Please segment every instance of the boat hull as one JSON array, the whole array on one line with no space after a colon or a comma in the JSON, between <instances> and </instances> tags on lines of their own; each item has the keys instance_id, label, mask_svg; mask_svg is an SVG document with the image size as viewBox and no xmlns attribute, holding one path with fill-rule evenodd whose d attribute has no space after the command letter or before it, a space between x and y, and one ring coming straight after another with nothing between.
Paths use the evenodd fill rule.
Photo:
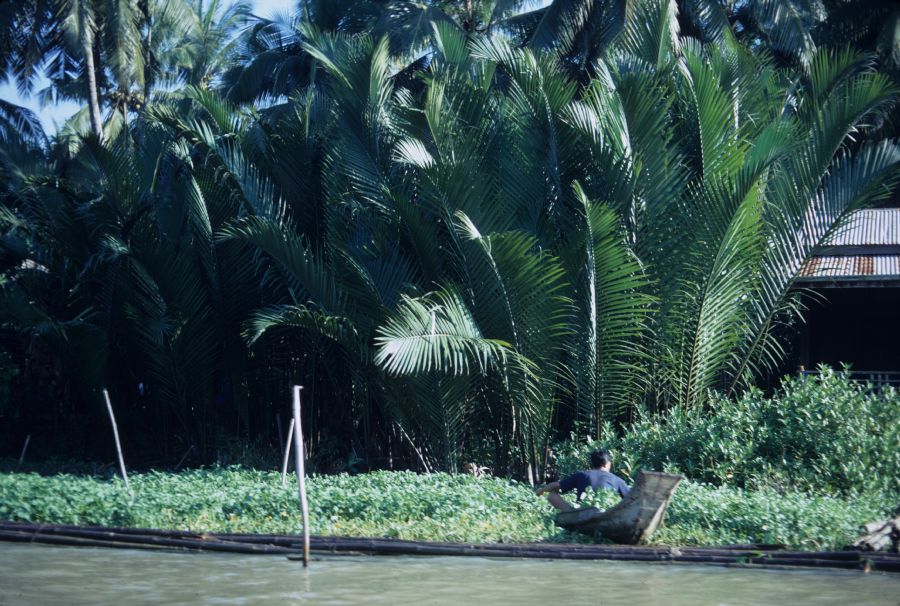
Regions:
<instances>
[{"instance_id":1,"label":"boat hull","mask_svg":"<svg viewBox=\"0 0 900 606\"><path fill-rule=\"evenodd\" d=\"M683 479L683 475L658 472L641 471L634 485L627 496L615 506L604 511L594 508L588 508L559 513L555 519L557 525L568 530L604 538L620 544L637 544L646 541L656 530L662 522L666 508L679 482Z\"/></svg>"}]
</instances>

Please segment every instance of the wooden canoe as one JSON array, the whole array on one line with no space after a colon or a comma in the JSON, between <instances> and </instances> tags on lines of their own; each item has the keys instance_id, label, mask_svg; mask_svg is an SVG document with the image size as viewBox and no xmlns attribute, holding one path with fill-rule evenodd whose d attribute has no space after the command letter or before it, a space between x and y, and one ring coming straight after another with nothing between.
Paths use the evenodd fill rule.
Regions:
<instances>
[{"instance_id":1,"label":"wooden canoe","mask_svg":"<svg viewBox=\"0 0 900 606\"><path fill-rule=\"evenodd\" d=\"M616 543L625 544L638 544L648 539L662 522L665 511L678 483L683 479L683 475L646 471L641 471L628 495L612 508L602 511L596 508L583 508L557 514L555 521L556 525L568 530L595 536L599 535Z\"/></svg>"}]
</instances>

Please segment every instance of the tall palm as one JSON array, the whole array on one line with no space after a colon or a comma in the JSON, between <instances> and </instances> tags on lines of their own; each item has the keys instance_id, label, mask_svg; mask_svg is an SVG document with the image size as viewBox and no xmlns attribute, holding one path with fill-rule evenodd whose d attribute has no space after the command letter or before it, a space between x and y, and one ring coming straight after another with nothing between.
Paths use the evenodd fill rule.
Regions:
<instances>
[{"instance_id":1,"label":"tall palm","mask_svg":"<svg viewBox=\"0 0 900 606\"><path fill-rule=\"evenodd\" d=\"M195 445L201 457L209 459L215 416L231 410L231 431L248 432L248 416L239 394L246 369L246 351L240 339L240 325L254 304L254 291L247 283L256 267L250 250L229 244L215 245L212 232L222 221L237 214L241 205L260 199L250 176L219 183L215 169L196 164L183 143L161 122L150 118L128 125L120 136L107 142L89 140L51 176L34 176L17 190L16 215L27 221L37 245L26 266L35 268L3 290L3 319L24 328L58 336L57 344L77 371L75 383L89 412L97 402L99 386L108 386L132 419L140 418L149 401L156 412L144 420L165 440L164 447ZM199 116L215 115L218 108L197 92L191 111ZM46 296L51 292L66 292L66 297Z\"/></svg>"},{"instance_id":2,"label":"tall palm","mask_svg":"<svg viewBox=\"0 0 900 606\"><path fill-rule=\"evenodd\" d=\"M882 78L850 60L817 55L812 80L796 81L733 42L718 51L675 36L677 14L669 2L649 2L640 7L647 19L634 22L617 36L595 79L581 90L552 59L513 49L501 41L472 41L450 24L433 26L436 55L423 91L413 96L390 79L388 42L326 38L304 48L325 69L324 96L303 95L280 127L262 126L267 140L256 159L288 203L284 213L239 221L222 233L258 246L277 268L280 295L253 319L253 336L284 326L333 343L325 355L351 360L354 408L371 420L381 411L416 445L424 465L449 465L460 441L478 445L496 436L504 446L494 460L539 470L554 411L571 401L590 427L645 393L656 406L703 404L707 388L737 386L780 353L774 330L783 313L796 313L790 287L801 262L852 208L871 201L897 169L894 144L853 152L842 147L854 125L887 108L893 93ZM312 171L297 175L279 168L281 157L309 158ZM803 229L803 219L814 211L823 221L814 233Z\"/></svg>"},{"instance_id":3,"label":"tall palm","mask_svg":"<svg viewBox=\"0 0 900 606\"><path fill-rule=\"evenodd\" d=\"M191 5L185 0L30 0L3 6L13 27L0 43L0 50L22 92L30 93L39 76L45 72L51 84L38 93L45 104L61 98L87 102L90 127L95 137L103 136L103 113L105 108L127 111L146 102L151 92L160 84L174 83L166 74L174 70L191 83L208 81L213 71L222 68L233 47L235 33L249 9L241 2L222 10L217 1L207 7L203 1Z\"/></svg>"},{"instance_id":4,"label":"tall palm","mask_svg":"<svg viewBox=\"0 0 900 606\"><path fill-rule=\"evenodd\" d=\"M703 403L705 390L719 385L732 389L747 380L745 372L755 364L770 368L783 352L772 334L780 314L795 315L797 311L791 292L793 278L813 249L859 205L867 204L884 194L883 185L896 175L897 147L889 142L867 147L855 154L845 149L856 126L889 109L894 93L886 80L865 67L865 57L819 53L811 61L812 78L792 87L795 97L782 94L792 84L764 62L735 46L721 54L692 45L682 47L684 60L674 108L683 118L680 135L690 145L683 161L689 168L681 205L672 206L657 218L678 226L679 240L657 230L647 249L637 242L643 258L654 266L664 305L655 321L662 348L656 358L661 361L659 381L672 384L672 400L685 405ZM772 117L767 121L752 120L765 114Z\"/></svg>"},{"instance_id":5,"label":"tall palm","mask_svg":"<svg viewBox=\"0 0 900 606\"><path fill-rule=\"evenodd\" d=\"M378 2L370 0L316 1L300 3L300 11L267 19L259 19L244 39L238 63L225 75L223 87L230 99L239 102L290 95L305 88L317 76L316 63L305 48L306 44L318 45L321 35L357 35L365 33L377 39L384 37L388 39L392 71L396 77L419 72L426 68L435 49L434 25L451 27L470 39L495 34L508 35L521 29L514 20L532 4L526 0L471 0L462 3L444 0Z\"/></svg>"},{"instance_id":6,"label":"tall palm","mask_svg":"<svg viewBox=\"0 0 900 606\"><path fill-rule=\"evenodd\" d=\"M226 230L229 235L254 242L282 267L296 302L259 313L253 331L289 326L323 335L354 357L356 367L370 379L367 391L391 396L403 384L407 397L388 397L382 402L402 433L427 446L420 454L425 464L447 466L463 432L471 444L487 443L496 435L501 465L512 450L534 474L542 465L553 412L560 397L578 383L588 420L593 416L593 399L628 362L615 353L634 353L624 340L641 332L631 322L647 311L647 300L634 292L642 288L639 265L629 257L612 212L595 205L571 190L522 177L552 171L557 182L577 166L576 149L567 149L557 163L552 154L566 145L545 136L563 126L559 114L571 100L575 90L549 58L535 64L535 56L487 46L477 60L470 57L465 36L451 25L437 25L434 31L438 55L416 113L388 77L388 43L350 42L308 49L329 72L330 115L300 111L300 116L324 116L330 125L327 138L303 128L286 130L330 142L325 152L323 234L310 233L323 223L299 222L296 227L258 218ZM570 350L565 343L575 313L596 318L584 344ZM518 88L520 101L507 100L490 80L501 62ZM562 364L585 364L592 379L585 383ZM291 233L297 228L324 248L311 250ZM574 216L553 206L562 198L577 200ZM356 229L346 227L347 214L356 206ZM512 153L507 161L492 163L502 148ZM550 249L566 246L565 264ZM567 226L581 231L580 239L565 236ZM567 266L577 278L577 289L565 277ZM597 319L595 305L610 312ZM581 311L577 313L571 297L578 295ZM482 76L473 80L465 75L469 69Z\"/></svg>"},{"instance_id":7,"label":"tall palm","mask_svg":"<svg viewBox=\"0 0 900 606\"><path fill-rule=\"evenodd\" d=\"M250 5L245 2L224 3L220 0L194 0L186 2L186 10L181 12L181 16L189 21L183 33L171 27L163 34L168 36L160 45L159 53L161 60L166 62L165 71L172 70L178 74L177 82L197 87L206 88L213 84L230 65L236 51L241 30L247 25L251 10Z\"/></svg>"}]
</instances>

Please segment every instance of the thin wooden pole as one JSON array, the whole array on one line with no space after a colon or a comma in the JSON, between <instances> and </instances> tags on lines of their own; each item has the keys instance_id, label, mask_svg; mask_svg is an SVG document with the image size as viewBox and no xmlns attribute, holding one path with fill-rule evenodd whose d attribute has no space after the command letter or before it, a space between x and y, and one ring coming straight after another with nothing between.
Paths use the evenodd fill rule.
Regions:
<instances>
[{"instance_id":1,"label":"thin wooden pole","mask_svg":"<svg viewBox=\"0 0 900 606\"><path fill-rule=\"evenodd\" d=\"M303 563L304 567L308 567L309 557L310 541L308 507L306 494L303 438L300 415L301 407L300 392L303 387L295 385L293 389L293 423L296 443L295 454L296 469L298 481L298 486L302 517L304 538L303 555Z\"/></svg>"},{"instance_id":2,"label":"thin wooden pole","mask_svg":"<svg viewBox=\"0 0 900 606\"><path fill-rule=\"evenodd\" d=\"M292 443L293 439L294 419L292 418L289 424L288 435L283 457L281 480L282 487L286 485L286 477Z\"/></svg>"},{"instance_id":3,"label":"thin wooden pole","mask_svg":"<svg viewBox=\"0 0 900 606\"><path fill-rule=\"evenodd\" d=\"M30 442L31 434L28 434L24 443L23 449L22 449L20 457L18 461L19 468L23 464L27 449Z\"/></svg>"},{"instance_id":4,"label":"thin wooden pole","mask_svg":"<svg viewBox=\"0 0 900 606\"><path fill-rule=\"evenodd\" d=\"M125 467L119 435L116 422L113 411L110 398L107 390L105 387L102 391L111 421L117 451L120 470L126 486L130 493L130 485Z\"/></svg>"},{"instance_id":5,"label":"thin wooden pole","mask_svg":"<svg viewBox=\"0 0 900 606\"><path fill-rule=\"evenodd\" d=\"M178 471L182 464L193 449L195 447L191 444L187 450L179 461L176 465L174 469L176 471Z\"/></svg>"}]
</instances>

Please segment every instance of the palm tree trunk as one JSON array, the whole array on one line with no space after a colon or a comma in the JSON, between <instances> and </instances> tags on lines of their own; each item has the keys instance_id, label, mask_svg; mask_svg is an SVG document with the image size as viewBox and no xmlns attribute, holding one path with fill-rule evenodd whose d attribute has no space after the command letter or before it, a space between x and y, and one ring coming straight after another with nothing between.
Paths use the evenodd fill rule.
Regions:
<instances>
[{"instance_id":1,"label":"palm tree trunk","mask_svg":"<svg viewBox=\"0 0 900 606\"><path fill-rule=\"evenodd\" d=\"M102 139L103 131L95 66L93 45L89 42L85 47L85 54L87 78L88 78L89 106L90 119L92 130L95 136Z\"/></svg>"},{"instance_id":2,"label":"palm tree trunk","mask_svg":"<svg viewBox=\"0 0 900 606\"><path fill-rule=\"evenodd\" d=\"M143 49L146 54L144 61L144 77L143 100L144 105L148 104L153 84L153 80L154 66L152 65L153 57L152 51L153 35L153 23L149 13L149 7L145 2L142 8L144 23L147 33Z\"/></svg>"}]
</instances>

